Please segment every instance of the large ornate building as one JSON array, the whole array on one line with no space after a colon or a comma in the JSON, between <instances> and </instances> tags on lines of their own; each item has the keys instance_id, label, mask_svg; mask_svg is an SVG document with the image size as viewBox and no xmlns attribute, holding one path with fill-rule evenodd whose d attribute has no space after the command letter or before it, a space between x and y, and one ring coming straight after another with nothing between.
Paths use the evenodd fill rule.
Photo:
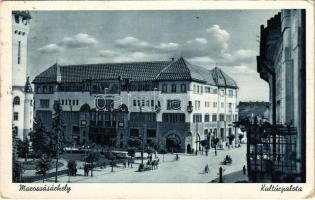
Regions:
<instances>
[{"instance_id":1,"label":"large ornate building","mask_svg":"<svg viewBox=\"0 0 315 200\"><path fill-rule=\"evenodd\" d=\"M57 63L35 77L33 81L35 85L35 92L34 99L36 116L40 117L47 127L50 129L54 102L59 100L62 105L68 139L73 140L77 143L95 142L101 144L109 144L111 139L115 139L117 147L126 148L128 137L142 137L146 143L153 139L157 141L168 149L180 152L190 152L194 149L200 150L200 141L207 139L211 140L216 137L220 138L221 144L225 142L228 135L235 134L235 129L231 126L232 122L237 120L237 103L238 87L235 81L220 69L216 67L210 70L189 63L183 58L169 61L118 63L61 66Z\"/></svg>"},{"instance_id":2,"label":"large ornate building","mask_svg":"<svg viewBox=\"0 0 315 200\"><path fill-rule=\"evenodd\" d=\"M17 128L19 138L23 139L29 135L27 134L31 131L33 124L33 93L31 85L27 77L27 41L30 25L30 21L31 17L28 11L13 11L12 14L12 86L13 108L13 126Z\"/></svg>"},{"instance_id":3,"label":"large ornate building","mask_svg":"<svg viewBox=\"0 0 315 200\"><path fill-rule=\"evenodd\" d=\"M278 153L278 162L283 161L284 165L288 165L289 161L293 162L293 170L281 167L286 170L285 173L293 175L302 178L298 181L305 181L306 159L306 71L305 22L305 10L293 9L284 10L268 20L267 27L261 26L260 47L260 54L257 58L257 70L261 78L269 83L270 93L270 103L271 107L270 118L273 125L285 125L296 129L296 132L283 134L277 136L283 140L280 142L273 140L276 144L274 149L277 149L274 154ZM281 153L280 149L286 149Z\"/></svg>"}]
</instances>

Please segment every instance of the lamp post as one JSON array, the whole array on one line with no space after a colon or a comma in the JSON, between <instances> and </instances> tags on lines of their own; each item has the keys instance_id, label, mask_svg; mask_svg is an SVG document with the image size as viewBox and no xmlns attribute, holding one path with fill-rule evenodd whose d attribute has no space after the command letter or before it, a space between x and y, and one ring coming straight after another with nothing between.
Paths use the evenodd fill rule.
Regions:
<instances>
[{"instance_id":1,"label":"lamp post","mask_svg":"<svg viewBox=\"0 0 315 200\"><path fill-rule=\"evenodd\" d=\"M143 161L144 147L144 133L145 129L144 131L145 127L145 117L143 117L144 119L143 118L144 124L142 132L141 130L142 134L141 138L142 142L141 155L141 163L143 166ZM142 106L140 103L140 116L142 116Z\"/></svg>"}]
</instances>

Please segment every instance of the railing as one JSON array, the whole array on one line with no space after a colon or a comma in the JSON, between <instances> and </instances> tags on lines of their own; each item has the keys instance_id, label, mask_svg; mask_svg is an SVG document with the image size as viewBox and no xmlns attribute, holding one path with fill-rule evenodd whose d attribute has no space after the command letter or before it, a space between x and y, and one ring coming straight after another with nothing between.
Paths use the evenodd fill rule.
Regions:
<instances>
[{"instance_id":1,"label":"railing","mask_svg":"<svg viewBox=\"0 0 315 200\"><path fill-rule=\"evenodd\" d=\"M248 172L250 180L254 182L263 182L268 181L267 179L272 182L286 180L286 182L296 182L297 171L296 146L296 141L297 131L295 127L286 126L278 125L274 126L270 125L263 125L253 124L247 127L248 139L249 140L248 145Z\"/></svg>"}]
</instances>

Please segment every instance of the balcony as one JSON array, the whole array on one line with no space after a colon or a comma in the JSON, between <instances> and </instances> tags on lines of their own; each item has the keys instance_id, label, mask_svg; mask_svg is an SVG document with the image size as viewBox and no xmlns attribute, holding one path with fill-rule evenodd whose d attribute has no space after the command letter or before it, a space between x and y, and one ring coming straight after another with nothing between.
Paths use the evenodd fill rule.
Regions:
<instances>
[{"instance_id":1,"label":"balcony","mask_svg":"<svg viewBox=\"0 0 315 200\"><path fill-rule=\"evenodd\" d=\"M188 107L187 105L187 111L188 113L192 113L193 111L193 106L189 105Z\"/></svg>"}]
</instances>

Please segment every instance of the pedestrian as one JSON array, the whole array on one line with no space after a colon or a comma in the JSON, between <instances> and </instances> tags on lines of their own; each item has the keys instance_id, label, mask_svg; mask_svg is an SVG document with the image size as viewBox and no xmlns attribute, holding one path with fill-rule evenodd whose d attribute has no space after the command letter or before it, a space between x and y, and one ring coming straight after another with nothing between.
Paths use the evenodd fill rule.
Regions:
<instances>
[{"instance_id":1,"label":"pedestrian","mask_svg":"<svg viewBox=\"0 0 315 200\"><path fill-rule=\"evenodd\" d=\"M84 176L87 176L87 165L85 163L84 168Z\"/></svg>"},{"instance_id":2,"label":"pedestrian","mask_svg":"<svg viewBox=\"0 0 315 200\"><path fill-rule=\"evenodd\" d=\"M123 167L126 168L126 163L127 162L123 161Z\"/></svg>"},{"instance_id":3,"label":"pedestrian","mask_svg":"<svg viewBox=\"0 0 315 200\"><path fill-rule=\"evenodd\" d=\"M130 164L131 168L133 168L132 163L133 163L133 159L131 157Z\"/></svg>"},{"instance_id":4,"label":"pedestrian","mask_svg":"<svg viewBox=\"0 0 315 200\"><path fill-rule=\"evenodd\" d=\"M223 179L222 176L223 170L221 166L219 169L219 182L222 183L223 183Z\"/></svg>"},{"instance_id":5,"label":"pedestrian","mask_svg":"<svg viewBox=\"0 0 315 200\"><path fill-rule=\"evenodd\" d=\"M205 173L209 173L209 168L208 164L206 165L204 171L205 169Z\"/></svg>"},{"instance_id":6,"label":"pedestrian","mask_svg":"<svg viewBox=\"0 0 315 200\"><path fill-rule=\"evenodd\" d=\"M246 166L244 164L243 169L243 173L245 176L246 172Z\"/></svg>"},{"instance_id":7,"label":"pedestrian","mask_svg":"<svg viewBox=\"0 0 315 200\"><path fill-rule=\"evenodd\" d=\"M130 166L130 160L128 158L127 161L128 169Z\"/></svg>"}]
</instances>

